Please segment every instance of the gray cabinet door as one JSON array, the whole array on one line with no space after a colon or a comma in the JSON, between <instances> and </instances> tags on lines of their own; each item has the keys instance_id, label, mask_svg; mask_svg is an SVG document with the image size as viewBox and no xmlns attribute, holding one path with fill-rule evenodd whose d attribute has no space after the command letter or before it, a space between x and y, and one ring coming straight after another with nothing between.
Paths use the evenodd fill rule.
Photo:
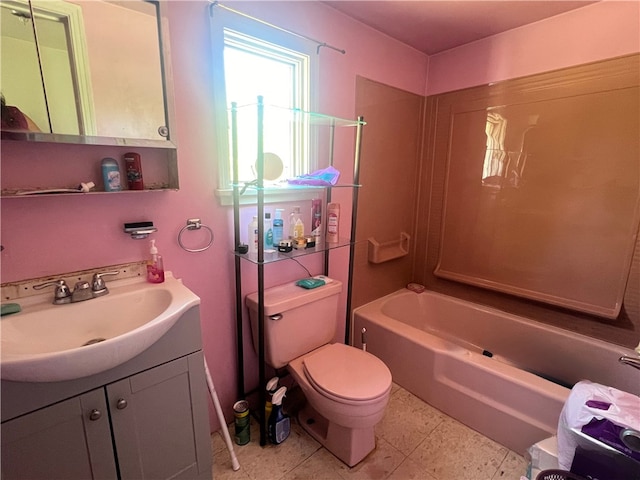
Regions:
<instances>
[{"instance_id":1,"label":"gray cabinet door","mask_svg":"<svg viewBox=\"0 0 640 480\"><path fill-rule=\"evenodd\" d=\"M111 416L116 453L122 479L193 479L211 470L211 459L208 414L206 402L206 387L202 353L200 352L159 366L107 386L107 397Z\"/></svg>"},{"instance_id":2,"label":"gray cabinet door","mask_svg":"<svg viewBox=\"0 0 640 480\"><path fill-rule=\"evenodd\" d=\"M91 479L117 479L106 401L103 387L14 419L2 424L1 440L2 480L25 479L31 480L44 479L86 480Z\"/></svg>"}]
</instances>

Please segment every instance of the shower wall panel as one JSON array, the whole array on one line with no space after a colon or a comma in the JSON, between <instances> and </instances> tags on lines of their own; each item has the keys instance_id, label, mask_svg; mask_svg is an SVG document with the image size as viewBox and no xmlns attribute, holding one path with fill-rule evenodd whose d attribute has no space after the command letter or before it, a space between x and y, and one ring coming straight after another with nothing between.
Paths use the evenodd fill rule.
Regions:
<instances>
[{"instance_id":1,"label":"shower wall panel","mask_svg":"<svg viewBox=\"0 0 640 480\"><path fill-rule=\"evenodd\" d=\"M621 344L622 334L604 326L637 331L640 327L637 311L637 295L628 292L637 284L637 239L640 210L640 56L634 55L430 97L433 106L424 164L434 167L423 171L423 188L429 191L421 203L419 216L425 223L420 240L428 242L425 254L416 257L424 260L423 281L435 289L477 299L512 310L523 310L546 321L599 337L612 337ZM487 293L490 291L506 292L509 296Z\"/></svg>"}]
</instances>

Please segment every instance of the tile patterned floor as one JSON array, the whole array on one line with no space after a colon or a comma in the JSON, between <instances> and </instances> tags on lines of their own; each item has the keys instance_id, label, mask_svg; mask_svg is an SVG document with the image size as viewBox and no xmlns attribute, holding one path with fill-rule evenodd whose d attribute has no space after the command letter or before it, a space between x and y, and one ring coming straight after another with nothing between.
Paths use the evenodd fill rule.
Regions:
<instances>
[{"instance_id":1,"label":"tile patterned floor","mask_svg":"<svg viewBox=\"0 0 640 480\"><path fill-rule=\"evenodd\" d=\"M376 429L377 447L367 458L353 468L349 468L314 440L292 419L292 430L288 439L278 446L270 445L260 448L258 426L252 418L251 442L246 446L233 445L241 468L235 472L231 469L231 462L220 431L212 435L214 462L213 474L215 480L301 480L306 479L351 480L517 480L524 474L527 464L523 457L478 433L432 407L395 384L385 416Z\"/></svg>"}]
</instances>

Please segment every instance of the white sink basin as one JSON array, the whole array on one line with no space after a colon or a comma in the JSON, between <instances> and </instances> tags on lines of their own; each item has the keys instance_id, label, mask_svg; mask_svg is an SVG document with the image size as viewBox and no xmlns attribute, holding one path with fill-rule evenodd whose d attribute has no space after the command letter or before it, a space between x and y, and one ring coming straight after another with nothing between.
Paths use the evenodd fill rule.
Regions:
<instances>
[{"instance_id":1,"label":"white sink basin","mask_svg":"<svg viewBox=\"0 0 640 480\"><path fill-rule=\"evenodd\" d=\"M99 373L122 364L144 351L164 335L187 310L200 303L200 298L167 272L165 282L161 284L148 284L142 278L108 282L109 291L108 295L77 303L62 305L52 305L53 292L21 301L22 312L1 318L0 323L1 350L0 374L3 380L30 382L49 382L75 379Z\"/></svg>"}]
</instances>

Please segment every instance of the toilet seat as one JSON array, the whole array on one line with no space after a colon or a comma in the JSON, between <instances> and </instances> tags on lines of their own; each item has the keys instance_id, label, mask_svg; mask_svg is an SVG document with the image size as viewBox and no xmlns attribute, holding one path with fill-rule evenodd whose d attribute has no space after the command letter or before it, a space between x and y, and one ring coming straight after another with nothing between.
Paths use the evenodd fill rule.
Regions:
<instances>
[{"instance_id":1,"label":"toilet seat","mask_svg":"<svg viewBox=\"0 0 640 480\"><path fill-rule=\"evenodd\" d=\"M392 378L388 367L379 359L371 354L347 345L336 343L321 348L304 357L302 362L305 376L317 391L323 395L336 401L348 403L357 402L371 402L387 394L391 386Z\"/></svg>"}]
</instances>

